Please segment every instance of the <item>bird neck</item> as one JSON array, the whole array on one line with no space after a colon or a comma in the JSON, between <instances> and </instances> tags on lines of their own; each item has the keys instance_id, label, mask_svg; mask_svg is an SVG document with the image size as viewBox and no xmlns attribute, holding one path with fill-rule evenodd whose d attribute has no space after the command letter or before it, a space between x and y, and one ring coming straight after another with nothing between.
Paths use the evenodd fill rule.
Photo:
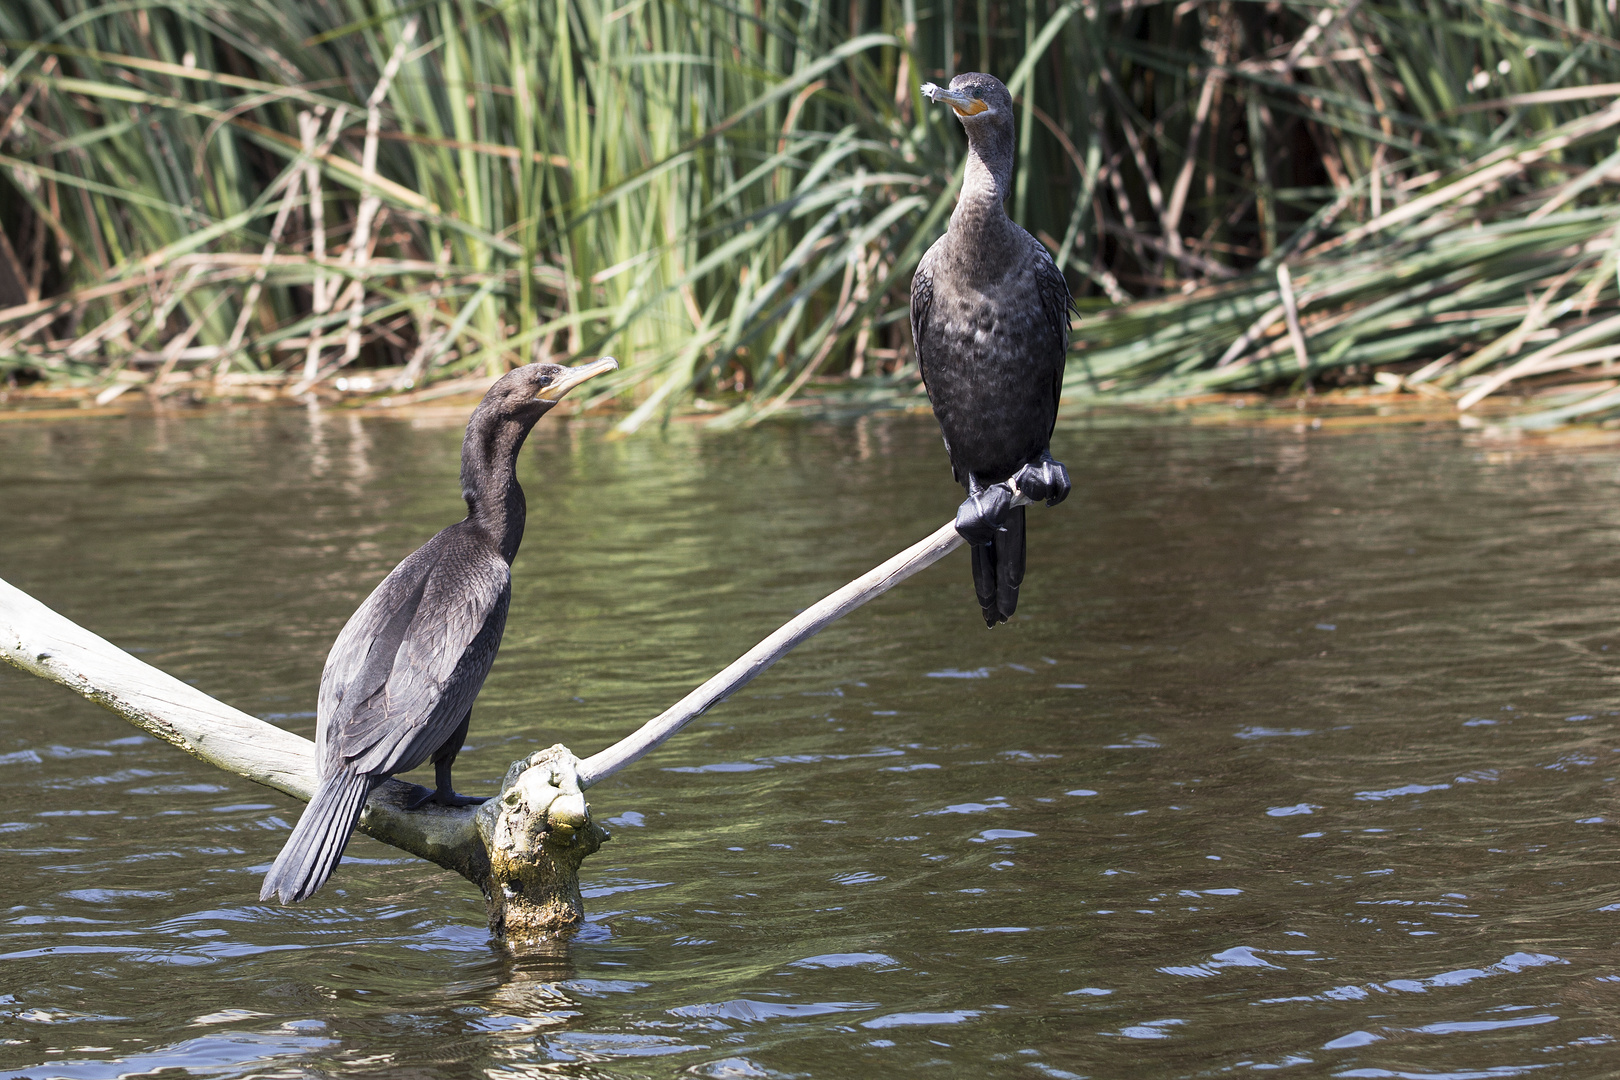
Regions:
<instances>
[{"instance_id":1,"label":"bird neck","mask_svg":"<svg viewBox=\"0 0 1620 1080\"><path fill-rule=\"evenodd\" d=\"M1003 205L1010 194L1014 152L1012 124L1008 123L971 131L962 189L951 217L950 231L958 242L969 242L989 256L1013 225Z\"/></svg>"},{"instance_id":2,"label":"bird neck","mask_svg":"<svg viewBox=\"0 0 1620 1080\"><path fill-rule=\"evenodd\" d=\"M470 421L463 446L461 476L463 496L469 507L468 519L494 540L503 559L509 564L514 560L523 536L526 518L526 500L515 474L516 463L523 444L536 419L488 415L480 408Z\"/></svg>"}]
</instances>

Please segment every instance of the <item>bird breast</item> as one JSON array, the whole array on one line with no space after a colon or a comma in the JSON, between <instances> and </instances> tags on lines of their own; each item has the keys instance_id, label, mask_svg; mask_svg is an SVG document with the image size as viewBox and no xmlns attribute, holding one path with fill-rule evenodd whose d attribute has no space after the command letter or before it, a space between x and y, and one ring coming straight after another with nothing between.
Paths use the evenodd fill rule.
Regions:
<instances>
[{"instance_id":1,"label":"bird breast","mask_svg":"<svg viewBox=\"0 0 1620 1080\"><path fill-rule=\"evenodd\" d=\"M934 303L943 335L957 344L987 347L1003 342L1014 346L1038 321L1040 310L1038 286L1027 266L1003 266L974 280L953 279L943 282L936 281Z\"/></svg>"}]
</instances>

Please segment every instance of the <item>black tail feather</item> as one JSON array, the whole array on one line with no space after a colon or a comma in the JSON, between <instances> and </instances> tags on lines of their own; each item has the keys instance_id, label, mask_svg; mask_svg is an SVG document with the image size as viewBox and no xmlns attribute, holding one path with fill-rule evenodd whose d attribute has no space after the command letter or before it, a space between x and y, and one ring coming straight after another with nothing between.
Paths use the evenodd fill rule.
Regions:
<instances>
[{"instance_id":1,"label":"black tail feather","mask_svg":"<svg viewBox=\"0 0 1620 1080\"><path fill-rule=\"evenodd\" d=\"M371 775L343 770L325 778L265 878L259 899L267 900L279 893L282 904L298 903L318 890L330 876L340 859L375 781Z\"/></svg>"},{"instance_id":2,"label":"black tail feather","mask_svg":"<svg viewBox=\"0 0 1620 1080\"><path fill-rule=\"evenodd\" d=\"M1005 531L998 534L996 541L997 551L997 589L998 605L1003 621L1011 617L1017 606L1019 590L1025 573L1026 536L1025 527L1025 507L1019 506L1009 511L1005 524Z\"/></svg>"},{"instance_id":3,"label":"black tail feather","mask_svg":"<svg viewBox=\"0 0 1620 1080\"><path fill-rule=\"evenodd\" d=\"M989 544L973 546L970 550L976 593L988 628L1005 621L1015 612L1025 566L1025 507L1017 506L1007 513L1003 528Z\"/></svg>"},{"instance_id":4,"label":"black tail feather","mask_svg":"<svg viewBox=\"0 0 1620 1080\"><path fill-rule=\"evenodd\" d=\"M993 544L970 546L970 553L975 589L987 626L994 627L1000 620L996 592L995 552Z\"/></svg>"}]
</instances>

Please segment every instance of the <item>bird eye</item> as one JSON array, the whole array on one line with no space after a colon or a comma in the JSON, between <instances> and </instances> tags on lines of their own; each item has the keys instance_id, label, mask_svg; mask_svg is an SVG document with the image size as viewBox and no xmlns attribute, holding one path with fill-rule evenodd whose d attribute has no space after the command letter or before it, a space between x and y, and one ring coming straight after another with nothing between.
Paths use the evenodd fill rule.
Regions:
<instances>
[{"instance_id":1,"label":"bird eye","mask_svg":"<svg viewBox=\"0 0 1620 1080\"><path fill-rule=\"evenodd\" d=\"M552 375L544 375L539 378L538 382L538 386L542 388L549 386L553 381Z\"/></svg>"}]
</instances>

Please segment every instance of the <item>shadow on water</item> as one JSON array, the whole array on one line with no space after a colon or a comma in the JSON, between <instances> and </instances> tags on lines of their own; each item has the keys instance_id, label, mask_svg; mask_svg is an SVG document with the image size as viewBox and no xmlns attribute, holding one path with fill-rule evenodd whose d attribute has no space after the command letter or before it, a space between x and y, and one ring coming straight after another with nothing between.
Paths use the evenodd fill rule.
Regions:
<instances>
[{"instance_id":1,"label":"shadow on water","mask_svg":"<svg viewBox=\"0 0 1620 1080\"><path fill-rule=\"evenodd\" d=\"M1615 878L1620 450L1491 452L1454 433L1320 434L1073 422L1058 432L1078 493L1064 508L1031 512L1029 574L1016 621L985 632L960 554L827 631L641 765L592 790L591 804L616 837L584 867L589 923L573 940L517 954L487 940L481 899L459 879L359 837L332 883L305 906L283 910L253 898L299 807L157 744L61 689L0 670L0 839L8 875L0 910L0 1076L99 1078L184 1070L193 1076L887 1076L1170 1077L1299 1066L1304 1073L1362 1077L1602 1076L1615 1072L1620 884ZM609 442L595 424L542 423L519 470L532 507L507 634L456 773L462 791L493 790L508 761L558 740L588 754L660 710L806 604L931 530L955 508L938 436L925 416ZM352 609L398 559L457 516L458 426L321 412L247 410L187 418L0 426L0 575L115 642L234 705L309 735L324 650Z\"/></svg>"}]
</instances>

